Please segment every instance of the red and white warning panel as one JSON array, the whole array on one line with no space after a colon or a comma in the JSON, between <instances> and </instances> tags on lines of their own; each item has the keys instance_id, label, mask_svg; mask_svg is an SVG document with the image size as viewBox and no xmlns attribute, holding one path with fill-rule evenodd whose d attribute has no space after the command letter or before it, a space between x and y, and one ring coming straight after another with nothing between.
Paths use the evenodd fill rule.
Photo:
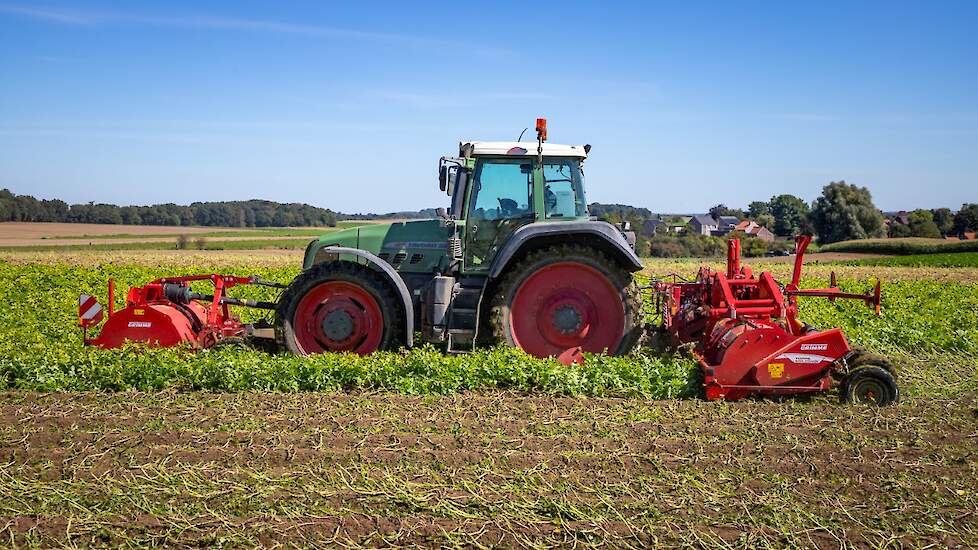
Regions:
<instances>
[{"instance_id":1,"label":"red and white warning panel","mask_svg":"<svg viewBox=\"0 0 978 550\"><path fill-rule=\"evenodd\" d=\"M95 297L87 294L81 294L79 298L79 309L78 313L79 321L79 325L86 328L96 325L102 321L103 317L103 309Z\"/></svg>"}]
</instances>

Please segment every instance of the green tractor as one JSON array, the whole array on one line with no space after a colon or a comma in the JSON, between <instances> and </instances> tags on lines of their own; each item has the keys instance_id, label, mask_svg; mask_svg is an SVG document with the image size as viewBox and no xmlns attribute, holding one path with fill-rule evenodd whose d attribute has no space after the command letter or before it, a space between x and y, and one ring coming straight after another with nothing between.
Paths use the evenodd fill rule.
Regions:
<instances>
[{"instance_id":1,"label":"green tractor","mask_svg":"<svg viewBox=\"0 0 978 550\"><path fill-rule=\"evenodd\" d=\"M413 345L418 330L423 341L443 345L448 352L464 352L482 344L506 343L539 357L554 356L565 362L578 361L581 352L625 354L635 346L642 332L642 311L639 290L631 275L643 267L621 228L590 218L585 197L583 164L591 147L546 144L546 119L537 119L537 142L461 142L458 156L439 159L439 186L451 198L449 210L438 209L438 219L366 225L328 234L310 243L305 251L302 273L285 290L277 306L276 338L280 347L301 355L331 351L363 354Z\"/></svg>"}]
</instances>

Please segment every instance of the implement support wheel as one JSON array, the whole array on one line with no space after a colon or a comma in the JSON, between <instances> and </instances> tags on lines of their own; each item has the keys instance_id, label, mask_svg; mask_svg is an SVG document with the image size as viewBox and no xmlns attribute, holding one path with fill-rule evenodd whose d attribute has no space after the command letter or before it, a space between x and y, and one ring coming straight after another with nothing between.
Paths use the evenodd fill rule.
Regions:
<instances>
[{"instance_id":1,"label":"implement support wheel","mask_svg":"<svg viewBox=\"0 0 978 550\"><path fill-rule=\"evenodd\" d=\"M490 321L494 338L539 357L554 356L566 363L580 360L580 352L623 354L633 349L641 335L641 307L639 291L630 274L598 251L587 247L566 245L543 249L532 253L512 268L507 276L502 279L492 299Z\"/></svg>"},{"instance_id":2,"label":"implement support wheel","mask_svg":"<svg viewBox=\"0 0 978 550\"><path fill-rule=\"evenodd\" d=\"M276 311L276 335L279 345L299 356L324 352L352 352L363 355L379 350L391 349L398 346L403 313L397 304L390 286L381 275L365 266L345 261L320 263L300 274L283 294Z\"/></svg>"},{"instance_id":3,"label":"implement support wheel","mask_svg":"<svg viewBox=\"0 0 978 550\"><path fill-rule=\"evenodd\" d=\"M895 403L899 397L899 392L894 376L887 370L878 366L861 366L851 372L845 381L842 390L844 398L847 402L855 404L867 404L879 406L885 406Z\"/></svg>"}]
</instances>

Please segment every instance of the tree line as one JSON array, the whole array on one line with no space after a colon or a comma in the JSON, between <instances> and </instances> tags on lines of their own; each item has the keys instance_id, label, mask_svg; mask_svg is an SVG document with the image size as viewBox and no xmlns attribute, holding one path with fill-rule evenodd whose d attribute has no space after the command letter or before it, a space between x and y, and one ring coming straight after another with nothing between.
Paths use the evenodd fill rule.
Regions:
<instances>
[{"instance_id":1,"label":"tree line","mask_svg":"<svg viewBox=\"0 0 978 550\"><path fill-rule=\"evenodd\" d=\"M753 201L744 209L717 204L708 211L713 217L726 216L754 220L780 237L788 238L797 234L813 234L823 244L845 240L885 237L904 237L911 236L933 238L962 235L966 232L978 230L978 204L964 204L956 213L949 208L919 209L907 213L906 223L889 223L874 203L869 189L839 181L826 185L817 199L810 204L798 197L788 194L777 195L766 201ZM124 206L91 203L70 205L60 200L39 200L29 195L17 195L3 188L0 192L0 221L63 222L147 225L245 227L335 226L338 220L364 220L390 218L431 218L435 216L434 209L376 214L343 214L301 203L286 204L261 200L210 202L196 202L189 205L163 204L148 206ZM648 220L673 221L644 208L629 205L591 203L589 207L590 214L612 222L629 221L638 234L638 249L655 256L656 246L664 254L703 252L719 246L711 241L693 240L677 242L675 234L669 234L668 225L647 226ZM761 252L761 244L752 247Z\"/></svg>"},{"instance_id":2,"label":"tree line","mask_svg":"<svg viewBox=\"0 0 978 550\"><path fill-rule=\"evenodd\" d=\"M286 204L262 200L211 202L196 202L189 205L179 205L171 203L148 206L123 206L91 203L70 205L60 200L39 200L29 195L17 195L3 188L0 192L0 221L53 222L177 226L262 227L313 226L336 226L338 215L330 210L299 203Z\"/></svg>"},{"instance_id":3,"label":"tree line","mask_svg":"<svg viewBox=\"0 0 978 550\"><path fill-rule=\"evenodd\" d=\"M978 230L978 204L966 203L956 212L948 208L918 209L889 219L875 206L869 189L841 181L828 183L822 190L822 194L811 203L791 194L776 195L765 201L753 201L745 208L731 208L719 203L708 210L714 218L731 215L739 220L752 220L772 231L780 239L772 243L764 243L754 237L737 235L744 239L744 250L747 255L759 255L771 250L790 248L792 236L800 234L815 235L821 244L849 240L889 237L916 237L935 238L961 236L966 232ZM693 234L688 231L680 233L671 230L678 222L677 216L655 215L648 209L616 204L595 204L588 206L591 214L612 222L629 221L637 234L637 250L644 255L661 256L706 256L723 254L725 239ZM648 224L651 219L666 223Z\"/></svg>"},{"instance_id":4,"label":"tree line","mask_svg":"<svg viewBox=\"0 0 978 550\"><path fill-rule=\"evenodd\" d=\"M733 215L741 219L751 219L770 229L777 235L786 237L799 234L815 235L822 244L840 241L889 237L893 238L910 237L937 238L959 236L966 232L978 230L978 204L965 204L955 213L950 208L918 209L888 218L875 206L868 188L847 184L843 181L826 184L821 195L810 206L802 198L787 194L775 196L768 201L752 201L746 210L730 209L721 204L713 207L709 212L714 215Z\"/></svg>"}]
</instances>

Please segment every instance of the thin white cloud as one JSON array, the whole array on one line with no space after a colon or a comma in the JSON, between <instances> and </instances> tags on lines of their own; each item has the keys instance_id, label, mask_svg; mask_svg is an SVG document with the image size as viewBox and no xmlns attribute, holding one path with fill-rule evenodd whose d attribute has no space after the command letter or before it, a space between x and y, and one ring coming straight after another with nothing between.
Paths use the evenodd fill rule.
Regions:
<instances>
[{"instance_id":1,"label":"thin white cloud","mask_svg":"<svg viewBox=\"0 0 978 550\"><path fill-rule=\"evenodd\" d=\"M816 113L800 113L789 113L778 116L786 120L800 122L834 122L840 120L841 117L836 115Z\"/></svg>"},{"instance_id":2,"label":"thin white cloud","mask_svg":"<svg viewBox=\"0 0 978 550\"><path fill-rule=\"evenodd\" d=\"M71 10L28 7L16 5L0 4L0 12L6 13L44 20L51 22L64 24L85 25L96 23L99 18L94 13L79 12Z\"/></svg>"},{"instance_id":3,"label":"thin white cloud","mask_svg":"<svg viewBox=\"0 0 978 550\"><path fill-rule=\"evenodd\" d=\"M500 49L477 46L472 47L440 39L396 33L366 31L321 25L300 24L267 20L187 14L172 16L146 15L114 12L80 11L57 8L38 8L12 4L0 3L0 12L61 24L76 25L88 25L127 24L192 29L205 29L303 35L326 38L358 40L400 45L432 46L465 48L470 53L481 55L497 55L504 52Z\"/></svg>"},{"instance_id":4,"label":"thin white cloud","mask_svg":"<svg viewBox=\"0 0 978 550\"><path fill-rule=\"evenodd\" d=\"M530 92L510 92L438 93L417 92L393 90L372 90L363 94L363 99L367 101L389 101L417 108L426 109L470 106L476 104L529 101L554 101L560 98L546 93Z\"/></svg>"},{"instance_id":5,"label":"thin white cloud","mask_svg":"<svg viewBox=\"0 0 978 550\"><path fill-rule=\"evenodd\" d=\"M432 45L444 44L443 41L414 36L392 33L381 33L355 30L319 25L309 25L260 20L205 16L165 17L128 15L119 17L119 21L158 26L263 32L285 34L298 34L331 38L354 39L393 43L434 44Z\"/></svg>"}]
</instances>

